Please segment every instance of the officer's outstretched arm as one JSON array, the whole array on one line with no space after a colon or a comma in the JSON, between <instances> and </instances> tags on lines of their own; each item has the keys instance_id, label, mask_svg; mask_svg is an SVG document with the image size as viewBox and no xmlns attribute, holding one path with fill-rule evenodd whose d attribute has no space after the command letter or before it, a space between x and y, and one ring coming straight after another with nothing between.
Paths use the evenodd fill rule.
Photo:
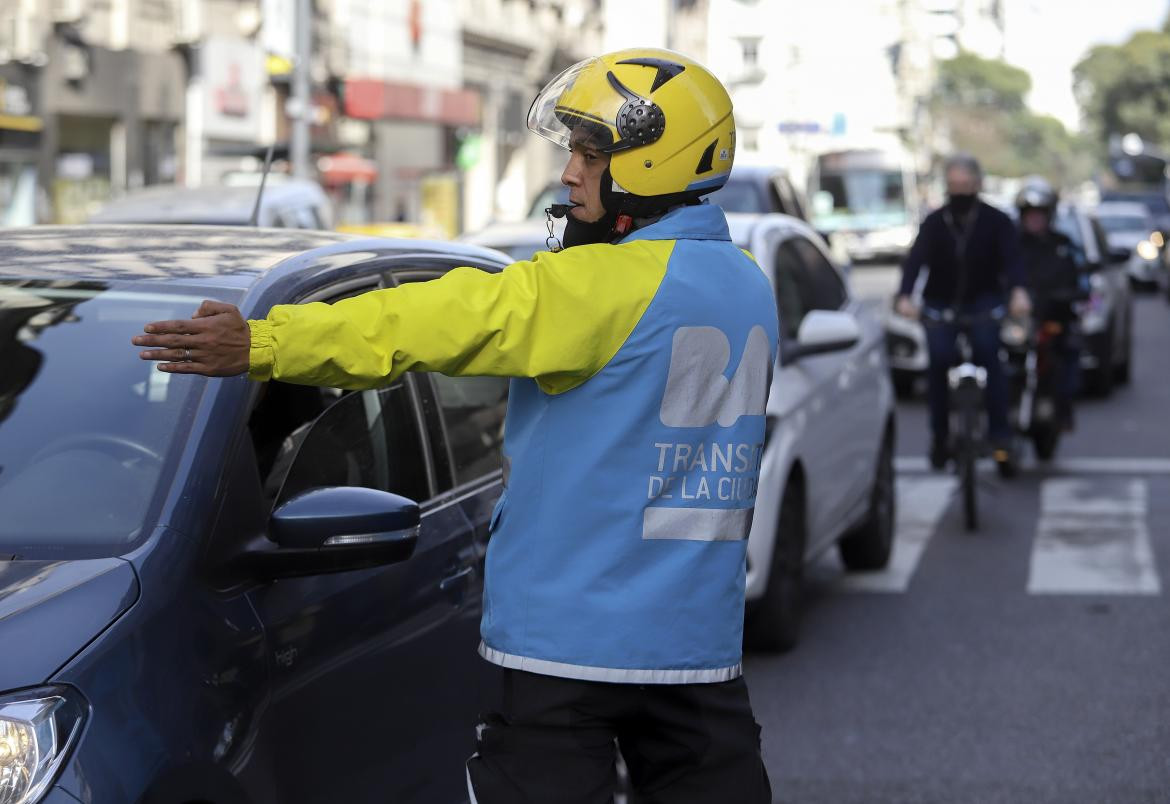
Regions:
<instances>
[{"instance_id":1,"label":"officer's outstretched arm","mask_svg":"<svg viewBox=\"0 0 1170 804\"><path fill-rule=\"evenodd\" d=\"M319 303L274 306L266 319L251 321L250 377L259 380L276 379L294 383L364 389L386 384L405 371L434 371L452 375L535 377L546 392L557 393L576 387L601 369L616 354L648 306L662 280L672 244L668 241L638 241L620 246L580 246L558 253L539 253L532 261L517 262L495 275L471 268L456 268L440 279L370 292L331 304Z\"/></svg>"}]
</instances>

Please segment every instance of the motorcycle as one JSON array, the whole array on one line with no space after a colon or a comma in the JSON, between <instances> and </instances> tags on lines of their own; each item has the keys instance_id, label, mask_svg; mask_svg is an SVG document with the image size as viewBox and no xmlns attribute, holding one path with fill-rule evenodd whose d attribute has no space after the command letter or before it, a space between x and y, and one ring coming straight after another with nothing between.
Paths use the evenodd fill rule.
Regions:
<instances>
[{"instance_id":1,"label":"motorcycle","mask_svg":"<svg viewBox=\"0 0 1170 804\"><path fill-rule=\"evenodd\" d=\"M1048 461L1054 457L1062 434L1066 427L1067 412L1061 411L1058 401L1064 339L1069 336L1063 323L1056 321L1023 322L1015 319L1006 321L1001 331L1001 341L1007 353L1006 361L1012 397L1015 426L1018 433L1031 440L1037 459Z\"/></svg>"}]
</instances>

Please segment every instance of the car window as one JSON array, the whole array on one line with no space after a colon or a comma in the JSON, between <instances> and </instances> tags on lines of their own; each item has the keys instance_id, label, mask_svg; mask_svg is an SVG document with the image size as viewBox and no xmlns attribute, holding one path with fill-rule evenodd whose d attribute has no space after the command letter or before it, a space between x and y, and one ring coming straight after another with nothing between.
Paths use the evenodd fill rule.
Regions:
<instances>
[{"instance_id":1,"label":"car window","mask_svg":"<svg viewBox=\"0 0 1170 804\"><path fill-rule=\"evenodd\" d=\"M778 200L778 211L797 217L804 218L804 211L797 195L790 181L783 174L777 174L773 179L773 192Z\"/></svg>"},{"instance_id":2,"label":"car window","mask_svg":"<svg viewBox=\"0 0 1170 804\"><path fill-rule=\"evenodd\" d=\"M727 213L737 213L762 214L770 211L768 202L755 182L749 180L732 177L723 187L708 196L710 203L718 205Z\"/></svg>"},{"instance_id":3,"label":"car window","mask_svg":"<svg viewBox=\"0 0 1170 804\"><path fill-rule=\"evenodd\" d=\"M435 398L445 433L455 485L470 483L501 468L505 418L507 409L508 379L499 377L450 377L434 373L431 377L435 390Z\"/></svg>"},{"instance_id":4,"label":"car window","mask_svg":"<svg viewBox=\"0 0 1170 804\"><path fill-rule=\"evenodd\" d=\"M385 388L344 394L316 419L293 430L284 440L268 468L264 483L266 493L275 497L277 505L311 489L338 486L358 486L392 492L417 501L429 498L425 455L407 383L401 380ZM274 496L271 491L276 485L280 489Z\"/></svg>"},{"instance_id":5,"label":"car window","mask_svg":"<svg viewBox=\"0 0 1170 804\"><path fill-rule=\"evenodd\" d=\"M783 336L790 339L796 339L801 322L808 308L805 301L807 280L804 276L806 269L804 264L795 250L791 241L786 241L777 250L775 261L775 287L780 325Z\"/></svg>"},{"instance_id":6,"label":"car window","mask_svg":"<svg viewBox=\"0 0 1170 804\"><path fill-rule=\"evenodd\" d=\"M796 236L790 242L806 267L805 275L808 284L806 299L807 309L830 310L839 310L845 305L848 295L844 285L835 269L814 244L804 237Z\"/></svg>"},{"instance_id":7,"label":"car window","mask_svg":"<svg viewBox=\"0 0 1170 804\"><path fill-rule=\"evenodd\" d=\"M452 377L433 373L428 375L434 392L432 397L423 396L424 414L431 432L432 449L436 454L436 463L441 464L444 455L450 471L444 472L442 466L436 466L441 491L452 485L457 486L472 482L501 469L509 380L502 377ZM425 281L442 276L437 272L399 275L409 281Z\"/></svg>"},{"instance_id":8,"label":"car window","mask_svg":"<svg viewBox=\"0 0 1170 804\"><path fill-rule=\"evenodd\" d=\"M129 338L148 321L186 318L206 297L239 304L239 292L193 285L183 288L160 281L74 281L64 275L57 280L0 279L0 554L54 555L59 558L118 552L143 534L163 496L170 492L168 477L177 455L188 444L195 410L210 382L204 377L161 372L128 349Z\"/></svg>"}]
</instances>

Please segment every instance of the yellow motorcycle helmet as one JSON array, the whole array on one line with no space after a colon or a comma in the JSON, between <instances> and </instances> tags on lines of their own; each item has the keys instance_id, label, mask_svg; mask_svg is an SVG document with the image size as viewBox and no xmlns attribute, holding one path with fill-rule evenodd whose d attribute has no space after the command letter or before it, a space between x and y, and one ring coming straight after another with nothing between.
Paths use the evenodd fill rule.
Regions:
<instances>
[{"instance_id":1,"label":"yellow motorcycle helmet","mask_svg":"<svg viewBox=\"0 0 1170 804\"><path fill-rule=\"evenodd\" d=\"M656 207L693 200L725 185L734 160L735 130L731 100L725 88L706 68L690 58L664 49L634 48L586 59L566 69L546 86L534 100L528 116L528 129L562 147L569 148L572 140L586 137L590 145L611 156L609 171L613 186L602 189L629 196L618 196L626 209Z\"/></svg>"}]
</instances>

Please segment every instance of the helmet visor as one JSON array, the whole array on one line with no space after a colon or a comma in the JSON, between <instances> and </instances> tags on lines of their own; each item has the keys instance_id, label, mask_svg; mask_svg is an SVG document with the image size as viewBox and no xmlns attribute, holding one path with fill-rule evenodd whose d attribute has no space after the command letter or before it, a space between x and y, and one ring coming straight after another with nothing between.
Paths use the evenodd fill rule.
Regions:
<instances>
[{"instance_id":1,"label":"helmet visor","mask_svg":"<svg viewBox=\"0 0 1170 804\"><path fill-rule=\"evenodd\" d=\"M616 115L624 100L608 81L608 68L600 59L590 58L569 67L549 83L538 95L530 108L527 124L531 131L565 149L577 144L584 144L600 149L612 145L616 140Z\"/></svg>"}]
</instances>

